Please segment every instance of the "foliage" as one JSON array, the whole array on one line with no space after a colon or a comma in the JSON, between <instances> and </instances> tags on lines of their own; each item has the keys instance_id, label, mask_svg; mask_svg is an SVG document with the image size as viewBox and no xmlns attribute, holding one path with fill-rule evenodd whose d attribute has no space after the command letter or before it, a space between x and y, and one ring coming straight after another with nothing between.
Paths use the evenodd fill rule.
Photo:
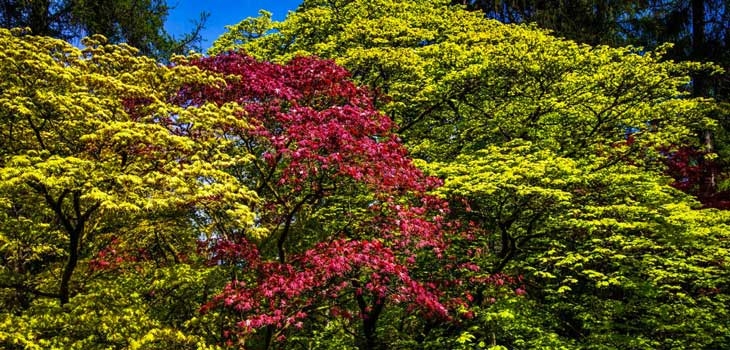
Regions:
<instances>
[{"instance_id":1,"label":"foliage","mask_svg":"<svg viewBox=\"0 0 730 350\"><path fill-rule=\"evenodd\" d=\"M19 27L27 27L36 35L50 36L66 40L78 40L87 35L98 34L104 35L112 43L126 43L139 49L142 54L166 60L173 54L183 54L194 48L196 43L200 41L200 34L208 15L203 13L192 31L181 38L174 38L164 30L165 20L171 8L162 0L85 1L81 0L33 1L1 0L0 5L0 27L8 28Z\"/></svg>"},{"instance_id":2,"label":"foliage","mask_svg":"<svg viewBox=\"0 0 730 350\"><path fill-rule=\"evenodd\" d=\"M528 153L526 147L489 149L474 156L461 156L456 164L428 164L447 179L440 191L448 195L467 199L468 207L463 209L472 220L480 222L495 234L483 237L484 248L494 253L486 263L494 269L508 269L523 274L528 282L527 291L540 310L532 315L524 308L517 308L523 317L544 320L537 328L541 332L579 340L586 348L714 348L727 346L727 329L716 325L726 323L727 314L720 311L728 296L722 292L728 277L723 255L727 252L728 217L725 212L691 210L692 202L656 175L630 165L597 170L568 159L538 151ZM482 339L488 340L490 331L502 342L521 347L547 346L553 338L527 338L514 332L515 325L496 324L489 320L494 311L481 314L486 329L480 329ZM700 322L688 315L704 314ZM527 328L520 332L536 332ZM515 307L507 305L512 314Z\"/></svg>"},{"instance_id":3,"label":"foliage","mask_svg":"<svg viewBox=\"0 0 730 350\"><path fill-rule=\"evenodd\" d=\"M330 61L300 58L281 66L233 53L210 58L179 58L173 67L164 67L147 58L138 57L130 46L106 45L100 37L89 39L82 51L58 40L27 35L20 31L4 32L2 103L4 122L0 179L3 207L2 256L3 323L10 326L0 334L3 347L124 348L204 347L211 344L256 346L317 333L353 334L340 339L347 345L368 348L383 345L379 318L415 311L426 320L447 320L458 302L436 288L445 276L438 267L449 242L444 241L446 203L425 193L438 183L415 168L392 130L392 121L373 107L369 90L355 87L344 70Z\"/></svg>"},{"instance_id":4,"label":"foliage","mask_svg":"<svg viewBox=\"0 0 730 350\"><path fill-rule=\"evenodd\" d=\"M250 239L237 232L227 232L210 240L213 261L237 267L234 279L203 310L226 310L233 322L229 326L241 344L269 343L274 340L284 341L304 327L306 332L327 332L331 321L355 336L355 343L372 349L381 342L376 333L380 315L388 308L404 306L420 312L428 318L447 318L448 311L439 298L439 292L414 276L418 256L440 255L445 245L441 237L443 204L424 193L432 184L410 162L392 129L392 121L373 107L367 90L356 87L348 78L348 72L328 61L298 57L283 66L259 61L239 53L230 53L208 58L192 59L191 64L213 72L225 74L226 84L223 88L191 85L175 96L180 103L195 105L236 102L246 110L246 120L253 128L231 129L226 133L243 151L261 156L234 172L239 181L256 190L261 203L257 210L258 224L270 233L265 239ZM250 336L257 330L265 331L257 337Z\"/></svg>"},{"instance_id":5,"label":"foliage","mask_svg":"<svg viewBox=\"0 0 730 350\"><path fill-rule=\"evenodd\" d=\"M635 48L592 47L552 37L536 27L501 24L442 2L380 0L376 1L307 1L283 22L270 24L270 35L237 40L243 34L229 31L213 46L212 53L234 48L268 60L287 60L298 55L314 55L333 59L351 71L355 80L375 90L376 105L394 117L410 152L421 159L418 166L444 179L444 186L434 192L451 203L450 219L470 227L471 238L462 240L451 236L451 252L475 266L467 288L472 297L464 313L474 315L457 326L420 326L427 339L420 346L502 346L518 348L714 348L727 346L727 330L715 326L727 322L727 314L717 311L727 298L727 276L722 255L727 249L727 218L723 212L697 210L696 203L668 185L672 182L662 175L667 150L694 144L693 130L711 127L712 121L704 117L712 101L688 98L688 75L713 66L666 61L667 45L651 53ZM491 302L493 287L472 283L494 272L524 278L524 295ZM713 253L696 251L704 241ZM707 254L708 260L694 260L695 254Z\"/></svg>"},{"instance_id":6,"label":"foliage","mask_svg":"<svg viewBox=\"0 0 730 350\"><path fill-rule=\"evenodd\" d=\"M176 334L153 313L139 319L149 306L141 296L156 267L168 266L194 251L196 237L213 229L213 223L202 220L190 225L195 217L221 217L227 225L254 228L252 207L259 199L227 172L230 167L250 162L250 157L233 155L228 150L234 145L220 137L221 130L233 123L245 127L245 122L235 118L243 109L231 104L183 108L166 102L165 97L187 83L218 84L223 82L189 67L164 68L149 58L137 57L137 51L126 45L106 45L101 37L88 38L83 51L59 40L4 30L0 31L3 50L0 59L0 117L2 121L0 155L0 200L2 204L0 240L0 301L4 324L15 324L1 335L3 347L28 345L88 348L93 343L102 347L106 339L119 347L147 334ZM110 245L137 261L149 261L136 272L138 279L103 268L110 263L102 258ZM118 334L95 327L97 323L111 326L118 321L133 328ZM151 103L131 114L127 101L143 99ZM69 324L89 325L89 333L82 327L62 337ZM173 123L161 124L158 119L175 115ZM120 255L113 262L124 261Z\"/></svg>"},{"instance_id":7,"label":"foliage","mask_svg":"<svg viewBox=\"0 0 730 350\"><path fill-rule=\"evenodd\" d=\"M556 35L580 42L615 46L631 44L653 50L667 41L675 44L667 53L666 58L681 61L714 62L724 68L724 72L712 71L697 71L693 73L691 89L694 96L710 97L726 105L729 97L727 68L730 61L727 48L728 29L730 25L730 14L727 1L706 0L676 1L600 1L596 2L574 1L493 1L477 0L463 2L471 9L478 9L488 17L510 22L535 23L541 27L552 30ZM669 164L673 169L669 172L677 181L678 187L694 195L707 207L726 208L729 199L725 184L729 181L727 129L727 108L720 105L707 111L707 115L717 121L716 125L695 130L702 146L684 147L676 156L686 159L676 162L670 159ZM681 174L692 173L690 180ZM689 166L681 166L683 162Z\"/></svg>"},{"instance_id":8,"label":"foliage","mask_svg":"<svg viewBox=\"0 0 730 350\"><path fill-rule=\"evenodd\" d=\"M29 35L22 30L0 30L0 333L2 348L161 348L556 349L713 349L730 347L728 239L730 218L725 210L700 210L700 204L672 186L665 167L687 178L687 187L701 187L692 162L695 130L714 126L707 113L719 113L724 106L689 96L689 76L715 66L667 61L668 45L654 51L575 44L532 26L502 24L445 1L309 1L283 22L273 22L268 13L232 26L216 43L211 56L176 57L166 68L126 45L108 45L101 36L91 37L80 50L60 40Z\"/></svg>"},{"instance_id":9,"label":"foliage","mask_svg":"<svg viewBox=\"0 0 730 350\"><path fill-rule=\"evenodd\" d=\"M634 45L654 49L666 42L670 42L676 44L669 54L672 59L714 62L726 67L729 58L726 52L728 28L730 24L730 15L727 10L729 2L720 0L664 1L598 1L592 2L576 0L570 1L519 1L455 0L451 2L465 5L470 9L479 10L488 17L511 23L535 23L542 28L550 29L558 36L593 45L609 45L613 46ZM696 75L695 78L703 81L697 95L717 98L722 101L728 101L726 78L725 74L716 76Z\"/></svg>"},{"instance_id":10,"label":"foliage","mask_svg":"<svg viewBox=\"0 0 730 350\"><path fill-rule=\"evenodd\" d=\"M453 4L465 5L468 9L482 11L487 17L499 20L505 23L535 23L541 27L554 31L555 35L579 42L594 45L605 44L603 45L621 46L627 44L626 37L634 35L631 31L633 22L627 18L632 19L638 17L641 12L647 9L649 1L584 1L580 0L564 1L500 1L478 0L452 0Z\"/></svg>"},{"instance_id":11,"label":"foliage","mask_svg":"<svg viewBox=\"0 0 730 350\"><path fill-rule=\"evenodd\" d=\"M632 48L591 47L551 37L544 31L522 26L510 26L484 19L473 13L436 3L383 1L377 3L349 2L321 3L308 1L284 22L272 25L273 33L243 45L240 49L263 59L286 60L297 55L314 55L334 59L352 72L355 79L388 96L375 101L400 125L399 132L416 155L427 159L450 158L461 152L467 153L490 143L526 139L566 154L594 154L597 149L625 140L627 132L633 132L637 142L625 152L636 153L644 142L681 143L680 137L689 135L688 127L705 123L694 103L674 98L683 93L676 88L687 81L685 77L697 64L679 64L662 61L663 50L644 55ZM229 39L215 43L210 53L222 52L235 33L231 32L222 36ZM567 129L575 133L567 138L563 131ZM462 23L464 27L456 28L449 23Z\"/></svg>"}]
</instances>

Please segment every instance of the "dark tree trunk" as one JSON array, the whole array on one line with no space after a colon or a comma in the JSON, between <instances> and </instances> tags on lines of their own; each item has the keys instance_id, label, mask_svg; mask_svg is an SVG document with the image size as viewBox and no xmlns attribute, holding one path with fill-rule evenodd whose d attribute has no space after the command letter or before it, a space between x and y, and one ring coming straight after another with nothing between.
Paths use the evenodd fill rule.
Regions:
<instances>
[{"instance_id":1,"label":"dark tree trunk","mask_svg":"<svg viewBox=\"0 0 730 350\"><path fill-rule=\"evenodd\" d=\"M78 259L79 245L81 232L77 229L70 233L69 252L69 257L63 271L62 277L59 290L59 300L62 306L63 305L69 302L70 296L70 282L74 271L78 263Z\"/></svg>"},{"instance_id":2,"label":"dark tree trunk","mask_svg":"<svg viewBox=\"0 0 730 350\"><path fill-rule=\"evenodd\" d=\"M375 296L371 304L368 303L362 293L355 292L355 299L361 312L363 330L362 337L356 341L359 349L364 350L368 350L385 349L384 345L379 342L376 331L379 317L385 306L385 301ZM362 287L359 281L353 281L353 286L358 289Z\"/></svg>"},{"instance_id":3,"label":"dark tree trunk","mask_svg":"<svg viewBox=\"0 0 730 350\"><path fill-rule=\"evenodd\" d=\"M384 347L379 342L377 338L376 332L377 322L381 312L382 312L385 303L381 300L379 300L374 303L370 312L365 315L367 316L363 318L363 328L365 339L365 347L360 346L362 350L370 350L383 349Z\"/></svg>"},{"instance_id":4,"label":"dark tree trunk","mask_svg":"<svg viewBox=\"0 0 730 350\"><path fill-rule=\"evenodd\" d=\"M691 0L692 48L692 59L699 61L703 61L708 57L707 52L706 27L706 4L704 0ZM705 171L703 182L701 185L700 196L709 196L717 191L717 169L706 161L704 165ZM693 75L693 95L699 97L709 97L707 77L703 72L699 72ZM714 152L713 133L709 130L701 130L699 136L705 152Z\"/></svg>"}]
</instances>

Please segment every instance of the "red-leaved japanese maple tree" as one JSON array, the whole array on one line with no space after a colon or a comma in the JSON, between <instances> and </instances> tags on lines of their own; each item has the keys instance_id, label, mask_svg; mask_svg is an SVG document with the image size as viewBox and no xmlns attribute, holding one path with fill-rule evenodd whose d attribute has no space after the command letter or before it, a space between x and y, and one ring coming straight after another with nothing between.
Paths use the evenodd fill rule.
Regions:
<instances>
[{"instance_id":1,"label":"red-leaved japanese maple tree","mask_svg":"<svg viewBox=\"0 0 730 350\"><path fill-rule=\"evenodd\" d=\"M369 91L354 85L345 70L330 61L313 58L297 58L284 65L258 61L241 53L231 52L212 57L194 59L188 63L224 76L225 84L188 86L172 99L180 105L193 105L237 103L245 108L245 113L231 118L245 118L249 127L230 127L223 136L238 143L237 151L252 156L250 164L237 168L232 174L257 193L261 201L255 209L258 227L267 233L261 236L222 227L204 243L213 264L229 266L234 272L231 282L203 308L204 313L215 309L229 315L231 322L225 332L231 342L270 341L285 339L288 333L299 328L309 327L315 317L340 318L359 321L359 343L366 348L377 347L376 330L378 318L389 304L431 319L449 319L449 303L439 290L438 283L418 265L439 260L448 246L444 237L448 225L443 218L448 209L446 203L426 193L439 181L424 176L412 163L393 130L394 122L374 108Z\"/></svg>"},{"instance_id":2,"label":"red-leaved japanese maple tree","mask_svg":"<svg viewBox=\"0 0 730 350\"><path fill-rule=\"evenodd\" d=\"M664 150L667 157L664 162L667 166L666 174L676 179L672 186L694 196L707 208L730 209L730 191L718 189L716 176L720 173L722 166L718 160L709 158L707 152L693 147L685 146L672 151Z\"/></svg>"}]
</instances>

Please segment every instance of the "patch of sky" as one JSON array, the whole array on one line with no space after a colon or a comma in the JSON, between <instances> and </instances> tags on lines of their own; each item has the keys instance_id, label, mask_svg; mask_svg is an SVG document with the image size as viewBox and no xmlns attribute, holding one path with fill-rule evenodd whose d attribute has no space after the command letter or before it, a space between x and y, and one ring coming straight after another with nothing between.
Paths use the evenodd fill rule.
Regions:
<instances>
[{"instance_id":1,"label":"patch of sky","mask_svg":"<svg viewBox=\"0 0 730 350\"><path fill-rule=\"evenodd\" d=\"M271 12L274 20L279 21L285 19L288 13L295 10L301 4L301 0L256 1L250 0L221 0L201 1L179 0L178 2L170 1L169 5L173 7L168 16L165 27L170 34L178 38L183 36L194 28L194 22L199 18L201 13L209 13L205 27L201 32L202 39L201 48L205 52L218 37L225 32L225 26L235 24L246 18L259 16L258 12L263 9Z\"/></svg>"}]
</instances>

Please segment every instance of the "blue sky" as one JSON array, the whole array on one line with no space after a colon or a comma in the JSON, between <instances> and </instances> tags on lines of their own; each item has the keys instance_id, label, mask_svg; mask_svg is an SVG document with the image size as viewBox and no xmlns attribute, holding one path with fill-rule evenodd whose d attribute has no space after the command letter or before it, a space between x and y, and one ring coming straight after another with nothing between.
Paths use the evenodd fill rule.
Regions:
<instances>
[{"instance_id":1,"label":"blue sky","mask_svg":"<svg viewBox=\"0 0 730 350\"><path fill-rule=\"evenodd\" d=\"M210 47L213 41L225 31L224 26L240 22L244 18L257 16L260 9L264 9L272 13L275 20L283 20L288 12L296 9L303 0L212 0L206 1L184 0L167 0L169 5L175 8L169 13L166 24L166 28L169 33L178 36L191 30L192 26L191 21L198 19L201 12L208 12L210 16L202 33L203 40L202 47L205 50Z\"/></svg>"}]
</instances>

